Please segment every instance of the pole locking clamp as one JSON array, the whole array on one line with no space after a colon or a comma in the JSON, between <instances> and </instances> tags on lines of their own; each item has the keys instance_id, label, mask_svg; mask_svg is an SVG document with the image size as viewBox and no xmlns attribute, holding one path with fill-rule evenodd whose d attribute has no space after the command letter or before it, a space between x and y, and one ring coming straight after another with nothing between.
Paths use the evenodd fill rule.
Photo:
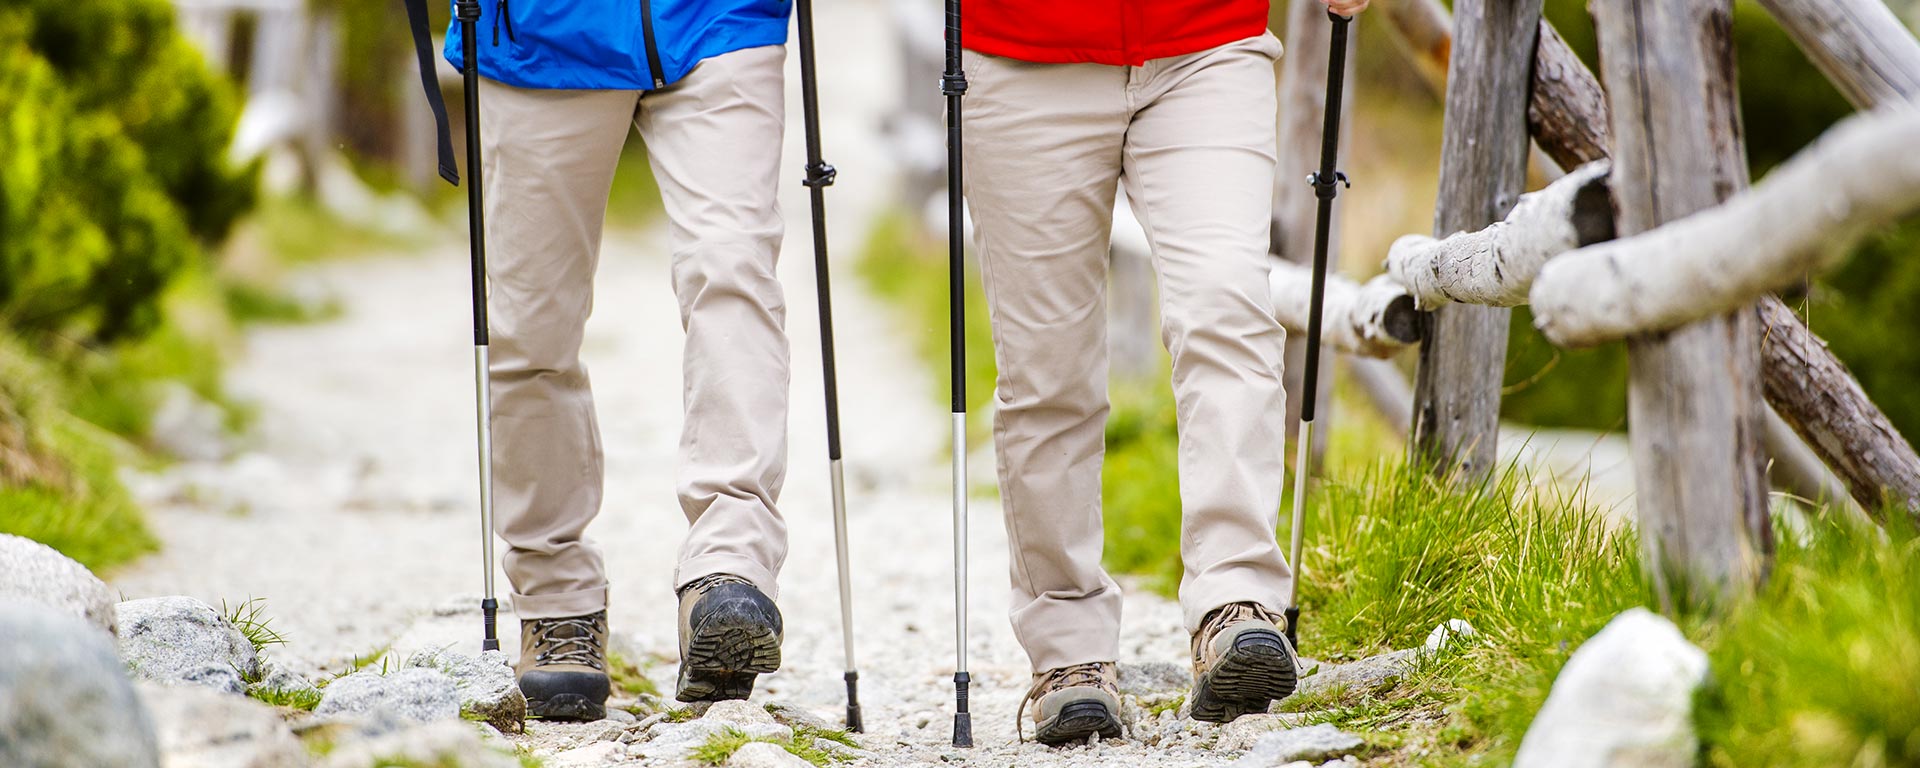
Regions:
<instances>
[{"instance_id":1,"label":"pole locking clamp","mask_svg":"<svg viewBox=\"0 0 1920 768\"><path fill-rule=\"evenodd\" d=\"M833 185L837 178L837 169L833 166L824 162L806 165L807 176L803 181L803 185L810 188L821 188Z\"/></svg>"},{"instance_id":2,"label":"pole locking clamp","mask_svg":"<svg viewBox=\"0 0 1920 768\"><path fill-rule=\"evenodd\" d=\"M940 82L943 95L950 96L962 96L968 91L968 82L964 72L949 72L943 74Z\"/></svg>"},{"instance_id":3,"label":"pole locking clamp","mask_svg":"<svg viewBox=\"0 0 1920 768\"><path fill-rule=\"evenodd\" d=\"M1306 178L1307 183L1315 188L1317 197L1323 199L1333 199L1337 194L1337 186L1342 185L1350 189L1352 185L1346 174L1336 171L1331 179L1323 179L1318 172L1310 173Z\"/></svg>"}]
</instances>

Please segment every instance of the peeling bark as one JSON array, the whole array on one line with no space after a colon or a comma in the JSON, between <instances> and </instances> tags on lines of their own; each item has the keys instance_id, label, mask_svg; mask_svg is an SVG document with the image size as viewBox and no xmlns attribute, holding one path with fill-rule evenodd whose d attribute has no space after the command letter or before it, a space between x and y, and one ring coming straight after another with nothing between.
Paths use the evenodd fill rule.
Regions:
<instances>
[{"instance_id":1,"label":"peeling bark","mask_svg":"<svg viewBox=\"0 0 1920 768\"><path fill-rule=\"evenodd\" d=\"M1527 303L1529 289L1546 260L1588 244L1610 240L1614 237L1613 214L1608 187L1609 163L1604 160L1582 166L1544 189L1523 195L1508 217L1479 231L1455 234L1439 239L1411 233L1394 242L1387 259L1388 270L1424 310L1453 302L1509 307Z\"/></svg>"},{"instance_id":2,"label":"peeling bark","mask_svg":"<svg viewBox=\"0 0 1920 768\"><path fill-rule=\"evenodd\" d=\"M1322 343L1337 351L1375 358L1389 357L1418 341L1418 314L1405 290L1384 274L1362 285L1337 275L1327 275L1323 300ZM1274 262L1269 279L1270 291L1276 317L1292 338L1304 339L1307 325L1312 274L1310 269L1290 262Z\"/></svg>"}]
</instances>

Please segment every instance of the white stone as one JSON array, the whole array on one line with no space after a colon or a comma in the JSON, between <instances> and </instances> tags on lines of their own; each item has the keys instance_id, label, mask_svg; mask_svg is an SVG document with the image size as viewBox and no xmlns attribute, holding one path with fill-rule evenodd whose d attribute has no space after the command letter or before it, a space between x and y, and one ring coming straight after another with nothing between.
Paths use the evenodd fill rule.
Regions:
<instances>
[{"instance_id":1,"label":"white stone","mask_svg":"<svg viewBox=\"0 0 1920 768\"><path fill-rule=\"evenodd\" d=\"M1467 621L1455 618L1435 627L1428 635L1423 645L1424 650L1429 653L1436 653L1477 636L1477 631Z\"/></svg>"},{"instance_id":2,"label":"white stone","mask_svg":"<svg viewBox=\"0 0 1920 768\"><path fill-rule=\"evenodd\" d=\"M603 741L557 753L548 759L547 763L558 768L577 766L584 767L608 765L625 759L626 751L625 746L617 742L607 742Z\"/></svg>"},{"instance_id":3,"label":"white stone","mask_svg":"<svg viewBox=\"0 0 1920 768\"><path fill-rule=\"evenodd\" d=\"M83 619L38 603L16 599L0 599L0 766L88 765L121 768L152 768L160 762L153 726L110 642Z\"/></svg>"},{"instance_id":4,"label":"white stone","mask_svg":"<svg viewBox=\"0 0 1920 768\"><path fill-rule=\"evenodd\" d=\"M149 682L138 685L139 694L156 721L165 766L201 766L207 768L297 768L308 764L309 754L276 709L246 697L232 696L197 686L168 686Z\"/></svg>"},{"instance_id":5,"label":"white stone","mask_svg":"<svg viewBox=\"0 0 1920 768\"><path fill-rule=\"evenodd\" d=\"M1357 736L1344 732L1328 723L1278 731L1261 736L1248 753L1232 765L1236 768L1267 768L1298 762L1322 761L1340 758L1361 748L1365 743Z\"/></svg>"},{"instance_id":6,"label":"white stone","mask_svg":"<svg viewBox=\"0 0 1920 768\"><path fill-rule=\"evenodd\" d=\"M371 671L358 672L330 683L325 690L325 696L314 712L320 715L363 715L388 714L409 722L428 722L458 719L461 713L454 681L440 670L425 668L406 668L385 676Z\"/></svg>"},{"instance_id":7,"label":"white stone","mask_svg":"<svg viewBox=\"0 0 1920 768\"><path fill-rule=\"evenodd\" d=\"M488 723L503 731L519 731L523 726L527 712L527 701L519 687L510 660L499 650L486 651L476 656L448 650L408 658L408 666L436 669L453 679L461 713Z\"/></svg>"},{"instance_id":8,"label":"white stone","mask_svg":"<svg viewBox=\"0 0 1920 768\"><path fill-rule=\"evenodd\" d=\"M34 601L80 618L112 635L116 632L115 596L106 585L85 567L48 546L19 536L0 533L0 598L18 598Z\"/></svg>"},{"instance_id":9,"label":"white stone","mask_svg":"<svg viewBox=\"0 0 1920 768\"><path fill-rule=\"evenodd\" d=\"M1684 768L1694 765L1699 743L1692 726L1693 693L1706 679L1709 664L1705 653L1687 641L1671 621L1638 607L1621 614L1574 652L1554 683L1548 697L1524 738L1514 764L1516 768Z\"/></svg>"},{"instance_id":10,"label":"white stone","mask_svg":"<svg viewBox=\"0 0 1920 768\"><path fill-rule=\"evenodd\" d=\"M120 654L135 677L162 683L191 683L237 694L245 693L244 678L258 674L258 654L247 638L210 605L190 597L174 596L125 601L117 605Z\"/></svg>"},{"instance_id":11,"label":"white stone","mask_svg":"<svg viewBox=\"0 0 1920 768\"><path fill-rule=\"evenodd\" d=\"M742 700L727 700L714 703L701 718L705 720L721 722L738 726L775 725L776 721L772 714L768 712L764 706Z\"/></svg>"},{"instance_id":12,"label":"white stone","mask_svg":"<svg viewBox=\"0 0 1920 768\"><path fill-rule=\"evenodd\" d=\"M812 768L810 763L792 754L778 745L765 742L751 742L740 747L725 763L730 768Z\"/></svg>"}]
</instances>

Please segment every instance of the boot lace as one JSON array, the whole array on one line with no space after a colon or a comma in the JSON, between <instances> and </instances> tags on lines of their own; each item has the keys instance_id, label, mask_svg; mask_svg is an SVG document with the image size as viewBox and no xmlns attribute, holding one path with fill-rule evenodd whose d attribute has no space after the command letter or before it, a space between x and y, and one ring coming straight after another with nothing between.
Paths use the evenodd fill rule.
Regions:
<instances>
[{"instance_id":1,"label":"boot lace","mask_svg":"<svg viewBox=\"0 0 1920 768\"><path fill-rule=\"evenodd\" d=\"M539 665L570 664L585 666L598 670L605 670L605 665L597 638L605 631L605 612L598 612L586 616L542 619L537 619L533 630L536 645L541 649L535 658Z\"/></svg>"},{"instance_id":2,"label":"boot lace","mask_svg":"<svg viewBox=\"0 0 1920 768\"><path fill-rule=\"evenodd\" d=\"M1051 692L1074 687L1092 687L1114 692L1107 671L1112 665L1106 662L1094 662L1055 668L1039 674L1019 705L1016 715L1016 726L1018 741L1025 742L1024 726L1026 721L1025 713L1029 705Z\"/></svg>"},{"instance_id":3,"label":"boot lace","mask_svg":"<svg viewBox=\"0 0 1920 768\"><path fill-rule=\"evenodd\" d=\"M683 595L690 592L699 594L725 584L737 584L753 586L752 582L744 578L724 573L718 573L702 577L688 584L678 592Z\"/></svg>"},{"instance_id":4,"label":"boot lace","mask_svg":"<svg viewBox=\"0 0 1920 768\"><path fill-rule=\"evenodd\" d=\"M1236 602L1222 606L1208 615L1194 637L1193 652L1196 665L1202 663L1204 649L1218 633L1226 628L1245 621L1258 620L1270 622L1285 632L1287 622L1283 615L1269 610L1254 602Z\"/></svg>"}]
</instances>

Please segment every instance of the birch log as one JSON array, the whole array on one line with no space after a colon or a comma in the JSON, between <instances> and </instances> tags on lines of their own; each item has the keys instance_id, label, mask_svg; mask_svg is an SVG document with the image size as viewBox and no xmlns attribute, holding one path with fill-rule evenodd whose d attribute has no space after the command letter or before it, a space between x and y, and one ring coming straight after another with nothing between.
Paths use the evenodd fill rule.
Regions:
<instances>
[{"instance_id":1,"label":"birch log","mask_svg":"<svg viewBox=\"0 0 1920 768\"><path fill-rule=\"evenodd\" d=\"M1452 234L1440 240L1416 233L1401 237L1391 246L1387 260L1388 272L1423 310L1453 302L1509 307L1527 303L1529 289L1547 260L1584 245L1614 238L1613 210L1608 187L1610 164L1603 159L1581 167L1541 190L1521 196L1518 204L1504 219L1478 231Z\"/></svg>"},{"instance_id":2,"label":"birch log","mask_svg":"<svg viewBox=\"0 0 1920 768\"><path fill-rule=\"evenodd\" d=\"M1542 0L1457 0L1454 48L1450 61L1435 234L1479 229L1504 217L1520 196L1526 176L1528 147L1526 116ZM1457 468L1470 477L1487 474L1495 465L1501 379L1504 368L1509 309L1456 304L1442 307L1425 317L1417 376L1412 451L1442 475Z\"/></svg>"},{"instance_id":3,"label":"birch log","mask_svg":"<svg viewBox=\"0 0 1920 768\"><path fill-rule=\"evenodd\" d=\"M1845 481L1853 498L1871 515L1879 516L1888 502L1906 506L1909 518L1920 524L1920 457L1869 399L1846 367L1811 333L1785 305L1775 302L1761 304L1763 365L1770 371L1792 371L1798 375L1767 375L1764 382L1767 397L1793 429L1820 455L1823 461Z\"/></svg>"},{"instance_id":4,"label":"birch log","mask_svg":"<svg viewBox=\"0 0 1920 768\"><path fill-rule=\"evenodd\" d=\"M1388 358L1418 341L1418 313L1406 291L1386 275L1377 276L1363 285L1337 275L1327 275L1324 296L1321 343L1341 352L1375 358ZM1270 293L1277 320L1288 330L1290 339L1306 339L1312 273L1310 268L1287 262L1275 262L1270 273Z\"/></svg>"},{"instance_id":5,"label":"birch log","mask_svg":"<svg viewBox=\"0 0 1920 768\"><path fill-rule=\"evenodd\" d=\"M1644 552L1663 608L1671 614L1682 605L1711 605L1719 599L1748 593L1763 573L1772 541L1766 494L1757 312L1749 307L1667 332L1629 339L1629 415L1636 481L1636 504ZM1632 235L1715 205L1746 183L1746 164L1739 132L1730 30L1731 0L1614 0L1593 5L1613 121L1613 181L1621 233Z\"/></svg>"},{"instance_id":6,"label":"birch log","mask_svg":"<svg viewBox=\"0 0 1920 768\"><path fill-rule=\"evenodd\" d=\"M1760 4L1775 18L1806 55L1849 100L1857 105L1872 105L1911 98L1920 91L1920 44L1881 0L1760 0Z\"/></svg>"},{"instance_id":7,"label":"birch log","mask_svg":"<svg viewBox=\"0 0 1920 768\"><path fill-rule=\"evenodd\" d=\"M1850 117L1757 185L1721 205L1631 237L1586 247L1545 264L1534 284L1531 297L1536 325L1551 341L1562 346L1587 346L1636 334L1667 330L1746 306L1769 291L1793 284L1844 256L1861 236L1920 208L1920 109L1904 107Z\"/></svg>"}]
</instances>

